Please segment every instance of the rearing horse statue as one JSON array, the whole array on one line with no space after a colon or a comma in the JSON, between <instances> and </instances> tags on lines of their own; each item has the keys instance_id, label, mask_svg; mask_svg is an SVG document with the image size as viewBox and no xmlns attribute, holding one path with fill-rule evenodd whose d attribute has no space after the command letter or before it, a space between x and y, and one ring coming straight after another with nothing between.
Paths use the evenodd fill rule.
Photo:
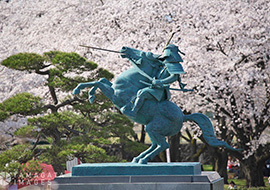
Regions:
<instances>
[{"instance_id":1,"label":"rearing horse statue","mask_svg":"<svg viewBox=\"0 0 270 190\"><path fill-rule=\"evenodd\" d=\"M216 147L221 146L232 150L236 150L225 142L217 139L214 133L212 124L208 117L200 113L195 113L188 115L183 114L182 110L174 103L168 100L158 101L155 98L146 100L136 115L136 117L131 117L127 115L130 119L138 123L145 125L145 131L147 132L152 144L149 148L133 159L134 163L146 164L150 160L151 160L157 155L169 147L169 145L166 141L165 136L172 136L178 133L181 129L183 125L183 122L190 121L195 122L202 130L205 141L210 145ZM155 69L163 65L156 59L149 58L149 53L127 47L123 47L120 52L122 57L130 60L133 65L133 67L121 73L113 83L104 78L93 82L81 83L74 89L73 94L79 94L81 89L91 87L89 94L89 102L93 104L95 91L99 88L105 96L109 98L118 109L125 108L130 110L139 90L140 90L150 86L147 85L152 83L151 78L154 78L156 71Z\"/></svg>"}]
</instances>

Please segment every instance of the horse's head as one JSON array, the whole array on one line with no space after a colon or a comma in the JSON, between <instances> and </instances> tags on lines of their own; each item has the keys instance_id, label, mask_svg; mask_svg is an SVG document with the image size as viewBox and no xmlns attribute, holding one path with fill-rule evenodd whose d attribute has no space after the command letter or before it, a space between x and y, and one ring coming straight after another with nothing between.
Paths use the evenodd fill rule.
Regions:
<instances>
[{"instance_id":1,"label":"horse's head","mask_svg":"<svg viewBox=\"0 0 270 190\"><path fill-rule=\"evenodd\" d=\"M162 66L162 64L159 60L158 57L161 55L156 55L150 52L146 52L142 51L132 48L124 46L120 51L121 53L121 57L129 59L132 63L137 65L139 67L143 65L141 64L148 64L152 66L153 67L158 67Z\"/></svg>"}]
</instances>

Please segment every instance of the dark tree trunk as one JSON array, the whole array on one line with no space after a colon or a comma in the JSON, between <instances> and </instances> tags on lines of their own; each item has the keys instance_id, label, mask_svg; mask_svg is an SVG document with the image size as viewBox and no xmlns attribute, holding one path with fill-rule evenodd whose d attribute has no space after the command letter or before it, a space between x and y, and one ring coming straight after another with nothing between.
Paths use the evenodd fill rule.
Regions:
<instances>
[{"instance_id":1,"label":"dark tree trunk","mask_svg":"<svg viewBox=\"0 0 270 190\"><path fill-rule=\"evenodd\" d=\"M243 148L246 152L252 154L246 158L245 159L245 154L247 154L243 151L233 151L229 150L230 154L236 158L240 161L240 174L244 174L243 175L246 181L246 186L249 187L263 187L265 186L264 181L263 171L266 160L269 159L270 155L270 143L264 144L265 145L260 144L256 149L257 150L252 150L254 145L249 145L251 146L246 145L250 142L250 138L255 139L256 135L253 136L249 135L251 136L246 135L243 139L239 137L242 146L237 146ZM241 132L238 128L239 132L244 134L245 131L241 128ZM247 126L243 129L247 130ZM257 133L259 133L258 130ZM257 129L259 128L258 126ZM254 133L249 133L252 134ZM252 151L251 153L249 152Z\"/></svg>"},{"instance_id":2,"label":"dark tree trunk","mask_svg":"<svg viewBox=\"0 0 270 190\"><path fill-rule=\"evenodd\" d=\"M220 176L224 178L224 183L227 184L228 184L227 164L228 162L228 153L226 149L221 149L208 146L208 148L211 155L212 153L213 163L213 169L218 172Z\"/></svg>"},{"instance_id":3,"label":"dark tree trunk","mask_svg":"<svg viewBox=\"0 0 270 190\"><path fill-rule=\"evenodd\" d=\"M59 102L58 101L55 90L53 87L49 86L49 90L52 97L55 105Z\"/></svg>"},{"instance_id":4,"label":"dark tree trunk","mask_svg":"<svg viewBox=\"0 0 270 190\"><path fill-rule=\"evenodd\" d=\"M250 156L249 158L244 160L240 161L240 165L246 180L246 186L249 187L260 187L265 186L264 181L263 171L264 165L264 161L260 161L256 160L255 156Z\"/></svg>"},{"instance_id":5,"label":"dark tree trunk","mask_svg":"<svg viewBox=\"0 0 270 190\"><path fill-rule=\"evenodd\" d=\"M227 151L223 150L222 150L217 154L216 155L216 170L220 175L220 176L224 178L224 183L227 184L228 184L228 180L227 167L228 159L228 155Z\"/></svg>"},{"instance_id":6,"label":"dark tree trunk","mask_svg":"<svg viewBox=\"0 0 270 190\"><path fill-rule=\"evenodd\" d=\"M241 164L242 170L243 170L246 181L246 186L249 187L256 187L265 186L263 178L263 169L260 167L258 166L257 168L255 164L252 165L248 164L247 165L242 163Z\"/></svg>"},{"instance_id":7,"label":"dark tree trunk","mask_svg":"<svg viewBox=\"0 0 270 190\"><path fill-rule=\"evenodd\" d=\"M263 171L265 164L265 162L269 159L270 155L270 144L267 144L263 145L259 145L255 151L252 155L245 159L243 159L243 155L236 152L231 152L231 154L233 154L239 159L240 163L240 167L246 180L246 186L249 187L264 187L265 185L264 180Z\"/></svg>"},{"instance_id":8,"label":"dark tree trunk","mask_svg":"<svg viewBox=\"0 0 270 190\"><path fill-rule=\"evenodd\" d=\"M170 137L169 138L170 149L170 153L171 161L174 162L179 162L180 160L180 136L181 136L180 132L175 135Z\"/></svg>"},{"instance_id":9,"label":"dark tree trunk","mask_svg":"<svg viewBox=\"0 0 270 190\"><path fill-rule=\"evenodd\" d=\"M56 128L54 128L50 130L50 132L52 136L54 139L53 143L56 144L58 144L59 143L61 139L61 135L60 131Z\"/></svg>"},{"instance_id":10,"label":"dark tree trunk","mask_svg":"<svg viewBox=\"0 0 270 190\"><path fill-rule=\"evenodd\" d=\"M194 156L197 154L197 140L193 138L192 138L190 142L190 150L191 148L190 155L190 161L193 162L198 162L198 157Z\"/></svg>"},{"instance_id":11,"label":"dark tree trunk","mask_svg":"<svg viewBox=\"0 0 270 190\"><path fill-rule=\"evenodd\" d=\"M145 143L145 138L146 134L144 125L141 125L141 134L140 143L146 144Z\"/></svg>"}]
</instances>

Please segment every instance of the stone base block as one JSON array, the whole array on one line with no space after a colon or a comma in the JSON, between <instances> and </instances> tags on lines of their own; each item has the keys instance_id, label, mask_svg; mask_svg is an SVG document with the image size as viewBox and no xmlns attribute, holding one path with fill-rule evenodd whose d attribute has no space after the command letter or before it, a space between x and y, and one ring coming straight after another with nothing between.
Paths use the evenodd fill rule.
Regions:
<instances>
[{"instance_id":1,"label":"stone base block","mask_svg":"<svg viewBox=\"0 0 270 190\"><path fill-rule=\"evenodd\" d=\"M200 163L150 163L145 165L126 163L113 163L109 164L85 164L74 167L72 174L56 177L51 188L62 190L224 190L224 182L217 172L201 172Z\"/></svg>"},{"instance_id":2,"label":"stone base block","mask_svg":"<svg viewBox=\"0 0 270 190\"><path fill-rule=\"evenodd\" d=\"M61 177L56 177L53 183L53 189L64 190L224 190L224 182L222 177L221 179L217 172L203 172L199 175L175 176L165 176L167 175L159 176L97 176L77 176L75 177L66 175Z\"/></svg>"}]
</instances>

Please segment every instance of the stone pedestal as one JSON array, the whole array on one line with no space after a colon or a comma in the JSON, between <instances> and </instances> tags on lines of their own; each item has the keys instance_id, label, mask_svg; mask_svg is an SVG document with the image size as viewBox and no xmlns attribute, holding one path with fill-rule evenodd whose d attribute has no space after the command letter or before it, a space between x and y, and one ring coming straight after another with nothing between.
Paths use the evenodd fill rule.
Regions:
<instances>
[{"instance_id":1,"label":"stone pedestal","mask_svg":"<svg viewBox=\"0 0 270 190\"><path fill-rule=\"evenodd\" d=\"M176 163L178 162L170 163L151 163L146 164L128 163L104 163L84 164L78 165L72 168L72 176L114 176L123 175L127 176L140 175L177 175L196 175L201 173L201 164L196 162Z\"/></svg>"},{"instance_id":2,"label":"stone pedestal","mask_svg":"<svg viewBox=\"0 0 270 190\"><path fill-rule=\"evenodd\" d=\"M145 165L129 163L103 163L99 164L84 164L73 167L72 175L66 175L54 178L53 189L66 190L224 190L224 185L223 178L220 177L217 172L201 172L201 167L200 163L149 163Z\"/></svg>"}]
</instances>

